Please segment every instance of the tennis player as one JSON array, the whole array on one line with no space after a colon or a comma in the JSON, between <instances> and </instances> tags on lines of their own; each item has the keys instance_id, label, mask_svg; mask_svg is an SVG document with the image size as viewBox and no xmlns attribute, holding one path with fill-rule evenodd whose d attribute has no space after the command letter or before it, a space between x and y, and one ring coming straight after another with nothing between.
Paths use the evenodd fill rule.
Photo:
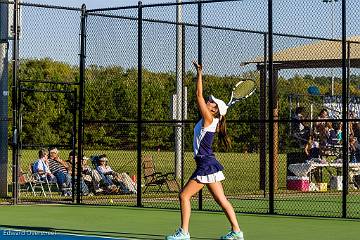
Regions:
<instances>
[{"instance_id":1,"label":"tennis player","mask_svg":"<svg viewBox=\"0 0 360 240\"><path fill-rule=\"evenodd\" d=\"M189 225L191 210L191 204L190 199L206 185L215 200L221 207L225 213L231 225L231 231L225 235L220 237L220 239L229 239L244 240L243 234L239 227L237 219L233 208L231 204L227 199L224 193L221 181L225 179L223 172L223 167L215 157L212 148L213 140L216 132L218 132L219 141L227 150L230 146L230 141L227 135L226 128L225 117L228 107L223 101L212 96L205 102L203 95L202 76L202 66L195 62L193 63L197 71L196 94L196 98L199 110L202 118L196 125L194 129L194 140L193 144L194 152L194 156L196 163L196 169L180 193L181 221L181 227L177 229L174 234L165 238L168 240L190 240Z\"/></svg>"}]
</instances>

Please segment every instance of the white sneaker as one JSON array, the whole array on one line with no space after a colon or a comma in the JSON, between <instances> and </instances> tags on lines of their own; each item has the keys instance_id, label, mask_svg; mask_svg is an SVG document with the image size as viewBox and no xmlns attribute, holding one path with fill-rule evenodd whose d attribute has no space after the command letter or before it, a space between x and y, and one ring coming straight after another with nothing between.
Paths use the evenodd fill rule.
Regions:
<instances>
[{"instance_id":1,"label":"white sneaker","mask_svg":"<svg viewBox=\"0 0 360 240\"><path fill-rule=\"evenodd\" d=\"M167 236L166 235L165 240L190 240L190 235L189 233L185 233L182 228L178 228L180 229L177 229L175 233L173 235Z\"/></svg>"},{"instance_id":2,"label":"white sneaker","mask_svg":"<svg viewBox=\"0 0 360 240\"><path fill-rule=\"evenodd\" d=\"M241 232L237 232L231 231L225 235L220 237L220 239L225 240L244 240L243 232L239 231Z\"/></svg>"}]
</instances>

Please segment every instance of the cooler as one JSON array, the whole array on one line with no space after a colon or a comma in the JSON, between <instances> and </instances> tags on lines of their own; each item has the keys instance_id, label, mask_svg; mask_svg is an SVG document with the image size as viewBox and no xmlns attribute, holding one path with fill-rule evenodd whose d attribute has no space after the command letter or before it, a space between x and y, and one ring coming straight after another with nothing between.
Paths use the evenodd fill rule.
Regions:
<instances>
[{"instance_id":1,"label":"cooler","mask_svg":"<svg viewBox=\"0 0 360 240\"><path fill-rule=\"evenodd\" d=\"M309 177L292 176L288 176L287 179L287 189L290 190L296 190L305 192L309 191L309 183L310 185Z\"/></svg>"}]
</instances>

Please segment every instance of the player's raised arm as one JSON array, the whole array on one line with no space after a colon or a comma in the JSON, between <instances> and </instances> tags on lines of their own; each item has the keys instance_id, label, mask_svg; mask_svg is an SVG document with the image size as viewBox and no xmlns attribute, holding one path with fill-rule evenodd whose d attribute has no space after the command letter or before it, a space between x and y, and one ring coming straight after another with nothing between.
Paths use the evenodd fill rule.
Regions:
<instances>
[{"instance_id":1,"label":"player's raised arm","mask_svg":"<svg viewBox=\"0 0 360 240\"><path fill-rule=\"evenodd\" d=\"M193 64L196 69L197 73L196 88L196 99L199 110L201 115L204 120L204 127L205 127L211 124L213 120L213 116L207 107L206 104L205 100L203 96L203 92L202 75L202 65L198 64L197 62L193 61Z\"/></svg>"}]
</instances>

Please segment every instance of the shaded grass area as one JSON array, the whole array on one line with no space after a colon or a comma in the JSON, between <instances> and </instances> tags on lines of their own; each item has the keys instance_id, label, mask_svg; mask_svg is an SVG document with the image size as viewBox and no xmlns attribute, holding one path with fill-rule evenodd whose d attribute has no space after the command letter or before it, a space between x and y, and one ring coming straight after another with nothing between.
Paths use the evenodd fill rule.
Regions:
<instances>
[{"instance_id":1,"label":"shaded grass area","mask_svg":"<svg viewBox=\"0 0 360 240\"><path fill-rule=\"evenodd\" d=\"M114 237L121 237L141 239L164 239L164 235L172 232L179 226L179 212L174 210L127 208L128 207L97 206L37 205L29 206L0 206L0 227L9 228L59 232ZM267 215L254 215L238 214L238 218L247 240L259 240L263 239L276 240L298 240L341 239L354 240L358 239L359 220L320 218L290 217ZM192 239L216 239L228 229L228 223L223 213L193 211L191 221L191 231Z\"/></svg>"},{"instance_id":2,"label":"shaded grass area","mask_svg":"<svg viewBox=\"0 0 360 240\"><path fill-rule=\"evenodd\" d=\"M226 179L223 183L226 194L233 204L236 211L240 212L263 213L267 213L269 208L268 193L259 190L259 160L257 154L223 153L218 153L217 156L225 167L225 173ZM281 187L285 185L286 170L286 159L285 155L280 155L279 162L279 177L278 181L280 188L275 198L275 212L280 214L303 215L324 216L339 217L342 213L342 197L341 192L309 193L311 192L304 193L293 191L287 191ZM136 152L130 151L94 151L86 150L85 154L89 156L104 153L108 154L110 166L116 171L123 172L128 172L130 175L135 174L136 166ZM179 205L176 193L156 193L157 188L153 188L147 193L143 195L143 206L148 207L178 209ZM136 205L136 195L100 195L91 197L83 197L84 203L95 205L111 205L132 206ZM174 158L173 153L167 152L145 151L144 155L148 154L152 156L155 162L157 171L166 172L173 172ZM352 191L348 197L348 217L360 218L360 195L359 191ZM205 187L204 194L203 209L217 211L221 210L211 198L210 194ZM195 167L192 153L185 153L185 181L189 177ZM37 153L35 150L25 150L22 155L22 165L26 166L33 162ZM24 202L33 201L44 202L44 197L33 197L29 192L26 196L24 192L21 197ZM65 200L56 195L51 198L46 199L55 202ZM198 201L196 196L193 200L194 209L198 209ZM68 152L63 150L60 153L61 156L66 156ZM67 197L66 201L72 200Z\"/></svg>"},{"instance_id":3,"label":"shaded grass area","mask_svg":"<svg viewBox=\"0 0 360 240\"><path fill-rule=\"evenodd\" d=\"M225 191L230 194L234 194L243 192L258 191L260 183L259 182L259 154L255 153L238 153L231 152L227 153L215 153L218 160L223 164L225 168L224 172L227 180L224 183ZM105 153L108 157L110 166L117 172L126 172L130 175L136 175L137 159L137 155L136 151L110 150L106 150L102 151L98 150L85 150L84 154L88 157ZM175 171L175 165L174 161L175 157L174 152L156 151L144 151L142 155L151 155L155 163L156 171L166 173ZM23 150L21 155L20 162L21 168L26 171L28 170L30 163L33 163L37 158L38 150ZM196 167L192 152L185 152L184 159L184 181L186 182ZM279 173L278 184L279 188L285 188L286 184L286 155L282 154L279 157ZM11 152L9 152L8 183L11 184ZM60 150L60 157L63 159L67 159L70 150ZM87 164L91 165L90 160Z\"/></svg>"}]
</instances>

